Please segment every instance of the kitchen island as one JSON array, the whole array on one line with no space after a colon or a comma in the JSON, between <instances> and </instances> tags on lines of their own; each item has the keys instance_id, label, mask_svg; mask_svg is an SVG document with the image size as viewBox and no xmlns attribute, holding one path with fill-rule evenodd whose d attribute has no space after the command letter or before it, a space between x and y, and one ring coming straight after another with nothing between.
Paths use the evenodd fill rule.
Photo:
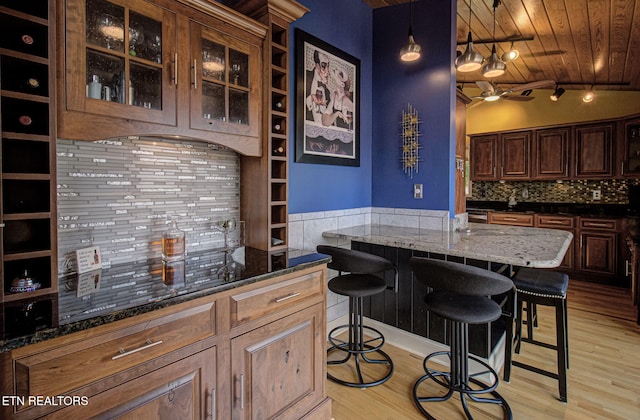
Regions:
<instances>
[{"instance_id":1,"label":"kitchen island","mask_svg":"<svg viewBox=\"0 0 640 420\"><path fill-rule=\"evenodd\" d=\"M0 342L0 392L9 398L0 408L0 418L30 419L49 415L54 418L118 417L125 414L136 417L155 418L159 412L168 418L254 418L277 416L290 419L330 417L331 405L326 395L325 331L326 327L326 255L293 251L270 253L247 247L189 253L185 261L166 263L157 258L126 264L104 265L101 270L59 277L60 292L49 299L39 299L28 305L2 305L3 336ZM276 388L269 386L275 380L280 385Z\"/></svg>"},{"instance_id":2,"label":"kitchen island","mask_svg":"<svg viewBox=\"0 0 640 420\"><path fill-rule=\"evenodd\" d=\"M382 256L395 263L400 274L396 290L389 290L366 299L364 315L382 328L388 326L439 343L447 343L445 320L424 310L423 300L428 288L413 279L410 266L410 257L417 256L447 260L479 267L509 275L515 267L553 268L560 264L572 240L572 233L559 230L469 223L469 229L453 232L373 224L356 226L323 232L323 238L337 245L345 245L350 242L351 248ZM490 324L470 326L470 352L486 360L495 368L499 368L503 360L504 319L500 319ZM390 289L395 285L392 276L388 276L387 281ZM494 297L504 303L508 297Z\"/></svg>"}]
</instances>

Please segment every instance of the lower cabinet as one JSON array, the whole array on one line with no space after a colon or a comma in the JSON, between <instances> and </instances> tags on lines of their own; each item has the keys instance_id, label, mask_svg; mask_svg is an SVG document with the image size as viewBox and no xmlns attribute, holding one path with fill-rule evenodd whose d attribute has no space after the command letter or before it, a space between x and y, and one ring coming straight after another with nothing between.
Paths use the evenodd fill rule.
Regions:
<instances>
[{"instance_id":1,"label":"lower cabinet","mask_svg":"<svg viewBox=\"0 0 640 420\"><path fill-rule=\"evenodd\" d=\"M88 399L86 405L73 405L53 413L47 418L56 419L81 418L90 411L92 417L127 419L192 419L219 418L215 416L216 406L216 348L212 347L203 351L107 390Z\"/></svg>"},{"instance_id":2,"label":"lower cabinet","mask_svg":"<svg viewBox=\"0 0 640 420\"><path fill-rule=\"evenodd\" d=\"M589 274L607 276L613 276L617 274L617 251L618 233L617 220L612 219L584 218L579 218L578 242L579 246L578 255L578 270Z\"/></svg>"},{"instance_id":3,"label":"lower cabinet","mask_svg":"<svg viewBox=\"0 0 640 420\"><path fill-rule=\"evenodd\" d=\"M326 308L326 265L319 265L246 285L233 289L19 348L0 354L0 394L24 398L25 404L0 405L0 419L32 419L45 417L55 419L97 418L142 419L309 419L330 419L332 401L326 397L326 354L325 350ZM61 398L73 404L30 404L35 396Z\"/></svg>"},{"instance_id":4,"label":"lower cabinet","mask_svg":"<svg viewBox=\"0 0 640 420\"><path fill-rule=\"evenodd\" d=\"M301 419L322 395L326 378L323 355L325 351L322 341L316 338L324 336L323 309L320 305L316 306L291 315L239 336L231 339L231 363L233 386L233 419Z\"/></svg>"}]
</instances>

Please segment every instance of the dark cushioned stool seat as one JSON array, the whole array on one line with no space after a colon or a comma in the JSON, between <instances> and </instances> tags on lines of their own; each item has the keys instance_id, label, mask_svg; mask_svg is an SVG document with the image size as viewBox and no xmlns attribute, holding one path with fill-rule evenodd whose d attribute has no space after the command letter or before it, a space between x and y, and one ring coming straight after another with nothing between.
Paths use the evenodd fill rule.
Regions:
<instances>
[{"instance_id":1,"label":"dark cushioned stool seat","mask_svg":"<svg viewBox=\"0 0 640 420\"><path fill-rule=\"evenodd\" d=\"M512 328L507 328L507 343L516 342L515 353L520 353L521 342L525 342L555 350L557 355L557 373L541 369L518 361L514 361L511 352L511 345L506 346L504 377L505 381L509 381L512 365L550 377L558 380L559 398L562 402L567 402L567 371L569 366L567 305L567 293L569 278L566 274L549 270L529 268L519 268L512 280L517 290L517 302L515 314L516 319L515 336ZM537 305L550 306L555 307L556 321L556 345L535 340L533 335L535 326L537 326ZM526 303L527 324L527 337L523 337L522 331L524 303Z\"/></svg>"},{"instance_id":2,"label":"dark cushioned stool seat","mask_svg":"<svg viewBox=\"0 0 640 420\"><path fill-rule=\"evenodd\" d=\"M480 268L453 262L416 257L411 257L411 267L414 277L432 290L425 297L425 307L433 318L444 318L447 329L448 351L440 351L429 354L423 361L425 374L416 381L413 388L413 399L420 412L428 419L435 418L427 411L426 404L448 401L455 393L459 394L462 407L468 419L473 419L468 403L473 402L500 405L506 418L511 419L512 413L508 403L496 390L499 381L498 376L494 369L482 359L468 353L469 337L469 324L486 324L498 319L502 312L500 305L489 297L509 292L513 293L513 282L508 277ZM445 394L439 390L437 396L424 396L421 392L426 392L426 388L419 389L424 381L430 381L428 391L430 395L434 395L433 382L446 390ZM449 371L443 371L441 367L432 362L438 358L449 359ZM481 372L470 373L470 366L477 367ZM478 376L486 376L484 381L479 380Z\"/></svg>"},{"instance_id":3,"label":"dark cushioned stool seat","mask_svg":"<svg viewBox=\"0 0 640 420\"><path fill-rule=\"evenodd\" d=\"M363 317L364 298L381 293L389 288L385 279L375 274L393 270L395 274L393 291L397 290L398 275L395 266L388 260L382 257L360 251L319 244L316 251L332 256L328 267L338 271L338 275L329 281L328 288L334 293L349 297L349 324L336 327L330 332L328 337L331 347L327 350L328 360L327 377L333 381L351 387L366 388L385 383L392 375L395 369L391 358L381 349L385 341L383 336L377 329L364 325ZM333 365L345 365L353 359L350 371L355 375L355 380L345 377L346 368L336 372L328 368ZM370 366L382 366L388 367L381 377L380 368L368 374L363 374L363 368ZM333 353L341 354L345 356L337 360L328 358ZM347 329L348 339L341 338L344 329Z\"/></svg>"}]
</instances>

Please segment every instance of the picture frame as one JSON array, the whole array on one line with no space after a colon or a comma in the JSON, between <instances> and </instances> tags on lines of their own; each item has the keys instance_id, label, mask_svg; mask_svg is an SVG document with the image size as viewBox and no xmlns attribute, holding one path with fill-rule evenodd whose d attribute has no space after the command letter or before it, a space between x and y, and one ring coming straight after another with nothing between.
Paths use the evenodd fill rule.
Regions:
<instances>
[{"instance_id":1,"label":"picture frame","mask_svg":"<svg viewBox=\"0 0 640 420\"><path fill-rule=\"evenodd\" d=\"M296 125L295 162L349 166L360 166L360 60L353 56L311 35L296 27L295 35L296 67L296 100L295 111Z\"/></svg>"}]
</instances>

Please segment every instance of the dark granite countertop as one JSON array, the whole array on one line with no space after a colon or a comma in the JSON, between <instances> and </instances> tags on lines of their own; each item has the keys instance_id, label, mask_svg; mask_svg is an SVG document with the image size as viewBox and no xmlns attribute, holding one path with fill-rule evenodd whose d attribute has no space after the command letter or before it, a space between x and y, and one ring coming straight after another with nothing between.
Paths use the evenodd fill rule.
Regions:
<instances>
[{"instance_id":1,"label":"dark granite countertop","mask_svg":"<svg viewBox=\"0 0 640 420\"><path fill-rule=\"evenodd\" d=\"M628 204L606 204L584 203L545 203L519 202L514 208L510 209L506 201L490 201L466 200L466 206L468 210L510 211L517 212L531 212L543 214L559 214L575 216L611 217L616 218L636 217L640 216L640 211L631 209Z\"/></svg>"},{"instance_id":2,"label":"dark granite countertop","mask_svg":"<svg viewBox=\"0 0 640 420\"><path fill-rule=\"evenodd\" d=\"M177 263L163 263L160 258L133 263L114 265L79 275L73 274L59 278L59 293L21 301L0 303L0 352L64 335L187 301L329 262L329 257L322 254L293 250L275 254L243 246L232 251L217 250L205 251L189 254L185 260Z\"/></svg>"}]
</instances>

